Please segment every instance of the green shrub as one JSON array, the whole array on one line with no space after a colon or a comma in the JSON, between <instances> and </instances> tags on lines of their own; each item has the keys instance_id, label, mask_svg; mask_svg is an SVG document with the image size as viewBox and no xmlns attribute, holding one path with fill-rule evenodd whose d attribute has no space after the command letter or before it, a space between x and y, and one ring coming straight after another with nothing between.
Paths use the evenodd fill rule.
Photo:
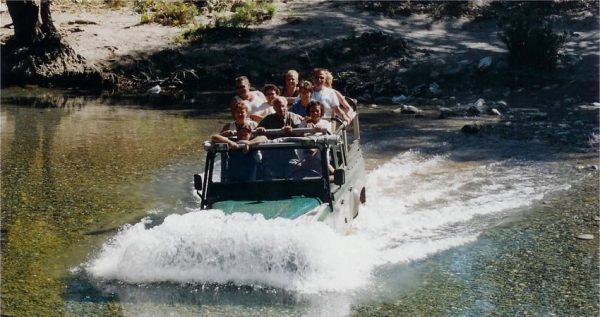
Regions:
<instances>
[{"instance_id":1,"label":"green shrub","mask_svg":"<svg viewBox=\"0 0 600 317\"><path fill-rule=\"evenodd\" d=\"M124 7L127 5L127 1L125 0L104 0L105 5L111 8L117 8Z\"/></svg>"},{"instance_id":2,"label":"green shrub","mask_svg":"<svg viewBox=\"0 0 600 317\"><path fill-rule=\"evenodd\" d=\"M135 12L142 14L149 12L153 10L155 6L157 1L153 0L134 0L134 4L133 7Z\"/></svg>"},{"instance_id":3,"label":"green shrub","mask_svg":"<svg viewBox=\"0 0 600 317\"><path fill-rule=\"evenodd\" d=\"M556 66L560 51L566 40L566 33L560 34L554 33L550 24L542 21L544 20L540 16L524 15L514 15L505 21L499 36L508 49L508 60L511 66L532 68L539 69L552 69Z\"/></svg>"},{"instance_id":4,"label":"green shrub","mask_svg":"<svg viewBox=\"0 0 600 317\"><path fill-rule=\"evenodd\" d=\"M194 17L200 13L197 8L193 3L186 1L152 0L136 0L134 3L134 10L142 15L141 18L141 23L155 22L164 25L171 25L176 26L187 25L193 23Z\"/></svg>"},{"instance_id":5,"label":"green shrub","mask_svg":"<svg viewBox=\"0 0 600 317\"><path fill-rule=\"evenodd\" d=\"M270 20L274 15L276 11L276 7L272 3L264 1L247 1L240 6L236 8L235 13L231 19L231 23L236 27L242 26L246 27L250 25L257 24Z\"/></svg>"},{"instance_id":6,"label":"green shrub","mask_svg":"<svg viewBox=\"0 0 600 317\"><path fill-rule=\"evenodd\" d=\"M205 8L207 13L214 13L231 11L233 7L238 1L232 0L194 0L194 2L197 6L201 8Z\"/></svg>"},{"instance_id":7,"label":"green shrub","mask_svg":"<svg viewBox=\"0 0 600 317\"><path fill-rule=\"evenodd\" d=\"M145 12L141 14L141 17L140 22L143 24L149 23L153 22L153 13L149 12Z\"/></svg>"}]
</instances>

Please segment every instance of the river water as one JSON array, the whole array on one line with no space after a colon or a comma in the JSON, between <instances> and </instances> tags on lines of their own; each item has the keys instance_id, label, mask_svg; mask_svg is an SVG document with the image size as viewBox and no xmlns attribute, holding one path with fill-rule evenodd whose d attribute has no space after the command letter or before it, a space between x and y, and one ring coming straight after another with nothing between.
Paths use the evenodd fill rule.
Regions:
<instances>
[{"instance_id":1,"label":"river water","mask_svg":"<svg viewBox=\"0 0 600 317\"><path fill-rule=\"evenodd\" d=\"M8 315L28 315L107 316L348 316L357 306L393 300L417 289L426 289L427 269L442 262L439 255L460 253L479 243L481 235L494 228L520 222L522 215L543 201L568 189L587 175L562 161L548 146L523 141L464 136L449 124L437 121L417 127L377 128L363 123L362 143L367 163L367 203L362 207L351 234L341 236L322 223L302 224L280 219L269 220L244 214L225 215L218 210L202 211L192 187L192 175L203 170L201 144L229 118L220 107L199 105L194 111L173 107L169 110L157 110L128 101L70 96L68 92L3 90L0 117L2 133L2 265L2 311ZM492 304L485 301L457 315L478 315ZM468 265L452 260L448 266L460 271Z\"/></svg>"}]
</instances>

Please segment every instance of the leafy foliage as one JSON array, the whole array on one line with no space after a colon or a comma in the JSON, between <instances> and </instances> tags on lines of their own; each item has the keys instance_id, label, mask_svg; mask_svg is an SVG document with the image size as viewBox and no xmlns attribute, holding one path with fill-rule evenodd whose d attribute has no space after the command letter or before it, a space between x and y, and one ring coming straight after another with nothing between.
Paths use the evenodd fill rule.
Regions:
<instances>
[{"instance_id":1,"label":"leafy foliage","mask_svg":"<svg viewBox=\"0 0 600 317\"><path fill-rule=\"evenodd\" d=\"M105 5L111 8L117 8L124 7L127 5L127 1L125 0L104 0Z\"/></svg>"},{"instance_id":2,"label":"leafy foliage","mask_svg":"<svg viewBox=\"0 0 600 317\"><path fill-rule=\"evenodd\" d=\"M136 0L134 3L134 8L137 12L142 14L141 21L143 23L155 22L164 25L172 25L174 26L185 25L193 23L194 19L199 13L198 8L192 3L188 1L148 0Z\"/></svg>"},{"instance_id":3,"label":"leafy foliage","mask_svg":"<svg viewBox=\"0 0 600 317\"><path fill-rule=\"evenodd\" d=\"M271 3L263 1L248 1L241 6L236 9L233 19L235 21L242 25L259 24L272 18L276 10L275 6Z\"/></svg>"},{"instance_id":4,"label":"leafy foliage","mask_svg":"<svg viewBox=\"0 0 600 317\"><path fill-rule=\"evenodd\" d=\"M178 42L201 39L211 28L220 28L235 29L246 28L251 25L262 23L271 19L276 11L276 6L269 0L250 0L244 1L234 0L134 0L134 10L141 14L141 23L159 23L163 25L188 26L177 39ZM120 1L118 0L105 0L109 1Z\"/></svg>"},{"instance_id":5,"label":"leafy foliage","mask_svg":"<svg viewBox=\"0 0 600 317\"><path fill-rule=\"evenodd\" d=\"M539 69L553 69L556 65L559 57L559 53L566 40L566 33L560 34L554 33L551 25L547 22L545 22L537 15L516 14L511 16L503 22L502 31L499 36L508 49L508 60L511 65L517 67L525 67Z\"/></svg>"},{"instance_id":6,"label":"leafy foliage","mask_svg":"<svg viewBox=\"0 0 600 317\"><path fill-rule=\"evenodd\" d=\"M227 16L221 15L216 22L216 27L232 27L236 28L241 27L246 27L264 22L270 20L274 15L276 11L276 6L267 1L257 1L249 0L240 5L235 8L235 13L231 16Z\"/></svg>"}]
</instances>

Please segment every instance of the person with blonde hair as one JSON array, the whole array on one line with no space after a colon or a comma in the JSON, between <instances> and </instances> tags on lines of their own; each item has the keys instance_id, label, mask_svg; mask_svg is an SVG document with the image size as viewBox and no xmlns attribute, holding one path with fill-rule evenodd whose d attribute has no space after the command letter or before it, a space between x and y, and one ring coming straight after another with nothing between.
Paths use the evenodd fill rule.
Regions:
<instances>
[{"instance_id":1,"label":"person with blonde hair","mask_svg":"<svg viewBox=\"0 0 600 317\"><path fill-rule=\"evenodd\" d=\"M346 98L337 90L333 88L333 77L332 73L327 70L325 70L325 76L326 76L324 85L329 88L333 89L338 99L340 106L346 113L349 119L351 120L356 114L354 110L351 105L347 102Z\"/></svg>"},{"instance_id":2,"label":"person with blonde hair","mask_svg":"<svg viewBox=\"0 0 600 317\"><path fill-rule=\"evenodd\" d=\"M288 104L292 104L296 98L299 94L300 87L298 86L299 82L299 74L296 70L290 69L286 74L284 79L285 85L282 96L286 97L288 101Z\"/></svg>"},{"instance_id":3,"label":"person with blonde hair","mask_svg":"<svg viewBox=\"0 0 600 317\"><path fill-rule=\"evenodd\" d=\"M312 99L318 101L322 103L324 107L324 111L323 118L327 120L331 120L334 115L339 114L343 120L349 122L350 119L343 110L340 109L340 103L338 97L333 89L326 86L325 84L328 70L320 68L314 69L312 74L313 90Z\"/></svg>"}]
</instances>

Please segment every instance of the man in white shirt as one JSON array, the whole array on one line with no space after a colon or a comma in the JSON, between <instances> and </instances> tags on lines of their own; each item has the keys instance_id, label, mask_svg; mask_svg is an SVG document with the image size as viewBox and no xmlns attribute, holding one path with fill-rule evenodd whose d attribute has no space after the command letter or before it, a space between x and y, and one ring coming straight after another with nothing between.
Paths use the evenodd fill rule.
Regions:
<instances>
[{"instance_id":1,"label":"man in white shirt","mask_svg":"<svg viewBox=\"0 0 600 317\"><path fill-rule=\"evenodd\" d=\"M236 95L231 99L230 103L230 107L232 107L237 103L243 100L247 104L249 109L248 114L251 119L258 122L262 119L262 116L255 116L263 109L259 108L268 101L267 100L261 91L251 91L250 88L251 86L249 80L246 76L240 76L235 79L236 87Z\"/></svg>"}]
</instances>

